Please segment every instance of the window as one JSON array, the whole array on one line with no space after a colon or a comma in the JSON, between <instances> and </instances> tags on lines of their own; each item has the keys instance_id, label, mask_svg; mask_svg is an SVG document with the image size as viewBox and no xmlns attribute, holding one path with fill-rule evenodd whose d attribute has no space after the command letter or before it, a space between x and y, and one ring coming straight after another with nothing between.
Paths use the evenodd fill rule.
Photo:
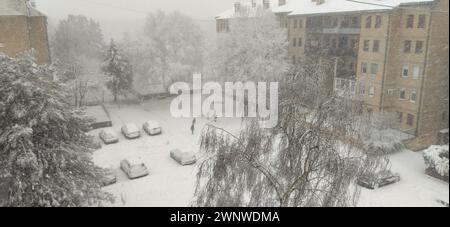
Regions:
<instances>
[{"instance_id":1,"label":"window","mask_svg":"<svg viewBox=\"0 0 450 227\"><path fill-rule=\"evenodd\" d=\"M405 100L406 98L406 90L404 89L400 89L399 99L401 100Z\"/></svg>"},{"instance_id":2,"label":"window","mask_svg":"<svg viewBox=\"0 0 450 227\"><path fill-rule=\"evenodd\" d=\"M340 88L340 79L338 78L336 78L335 83L335 90L341 89Z\"/></svg>"},{"instance_id":3,"label":"window","mask_svg":"<svg viewBox=\"0 0 450 227\"><path fill-rule=\"evenodd\" d=\"M303 20L300 19L299 22L299 28L303 28Z\"/></svg>"},{"instance_id":4,"label":"window","mask_svg":"<svg viewBox=\"0 0 450 227\"><path fill-rule=\"evenodd\" d=\"M414 119L415 119L414 115L410 114L408 114L407 117L407 125L412 126L414 126Z\"/></svg>"},{"instance_id":5,"label":"window","mask_svg":"<svg viewBox=\"0 0 450 227\"><path fill-rule=\"evenodd\" d=\"M410 97L410 101L415 103L417 100L417 91L414 89L411 93Z\"/></svg>"},{"instance_id":6,"label":"window","mask_svg":"<svg viewBox=\"0 0 450 227\"><path fill-rule=\"evenodd\" d=\"M420 67L418 66L414 66L413 69L413 79L418 79L420 74Z\"/></svg>"},{"instance_id":7,"label":"window","mask_svg":"<svg viewBox=\"0 0 450 227\"><path fill-rule=\"evenodd\" d=\"M374 97L375 93L375 87L373 86L369 86L369 89L368 94L370 97Z\"/></svg>"},{"instance_id":8,"label":"window","mask_svg":"<svg viewBox=\"0 0 450 227\"><path fill-rule=\"evenodd\" d=\"M388 95L393 95L394 94L394 90L392 89L388 89L387 91Z\"/></svg>"},{"instance_id":9,"label":"window","mask_svg":"<svg viewBox=\"0 0 450 227\"><path fill-rule=\"evenodd\" d=\"M419 15L418 28L425 28L426 26L426 15Z\"/></svg>"},{"instance_id":10,"label":"window","mask_svg":"<svg viewBox=\"0 0 450 227\"><path fill-rule=\"evenodd\" d=\"M380 28L382 24L382 17L379 15L376 16L375 28Z\"/></svg>"},{"instance_id":11,"label":"window","mask_svg":"<svg viewBox=\"0 0 450 227\"><path fill-rule=\"evenodd\" d=\"M357 47L358 41L355 39L351 39L350 42L351 48L356 49L357 49Z\"/></svg>"},{"instance_id":12,"label":"window","mask_svg":"<svg viewBox=\"0 0 450 227\"><path fill-rule=\"evenodd\" d=\"M371 66L371 74L375 74L373 75L377 74L378 70L378 64L372 63Z\"/></svg>"},{"instance_id":13,"label":"window","mask_svg":"<svg viewBox=\"0 0 450 227\"><path fill-rule=\"evenodd\" d=\"M374 40L373 43L373 52L379 52L380 42L379 40Z\"/></svg>"},{"instance_id":14,"label":"window","mask_svg":"<svg viewBox=\"0 0 450 227\"><path fill-rule=\"evenodd\" d=\"M363 62L361 65L361 73L365 73L364 74L368 72L368 64Z\"/></svg>"},{"instance_id":15,"label":"window","mask_svg":"<svg viewBox=\"0 0 450 227\"><path fill-rule=\"evenodd\" d=\"M339 40L339 47L342 48L347 48L348 46L348 38L344 36L345 37L340 37Z\"/></svg>"},{"instance_id":16,"label":"window","mask_svg":"<svg viewBox=\"0 0 450 227\"><path fill-rule=\"evenodd\" d=\"M292 64L296 64L296 56L292 56Z\"/></svg>"},{"instance_id":17,"label":"window","mask_svg":"<svg viewBox=\"0 0 450 227\"><path fill-rule=\"evenodd\" d=\"M363 51L368 52L370 47L370 40L364 40L364 44Z\"/></svg>"},{"instance_id":18,"label":"window","mask_svg":"<svg viewBox=\"0 0 450 227\"><path fill-rule=\"evenodd\" d=\"M407 23L406 28L413 28L414 26L414 15L408 15L407 18Z\"/></svg>"},{"instance_id":19,"label":"window","mask_svg":"<svg viewBox=\"0 0 450 227\"><path fill-rule=\"evenodd\" d=\"M293 25L294 28L297 28L298 26L298 21L299 20L295 19Z\"/></svg>"},{"instance_id":20,"label":"window","mask_svg":"<svg viewBox=\"0 0 450 227\"><path fill-rule=\"evenodd\" d=\"M371 28L372 26L372 16L368 16L366 19L366 23L365 27L367 28Z\"/></svg>"},{"instance_id":21,"label":"window","mask_svg":"<svg viewBox=\"0 0 450 227\"><path fill-rule=\"evenodd\" d=\"M337 40L336 39L332 39L331 41L332 45L333 48L337 48Z\"/></svg>"},{"instance_id":22,"label":"window","mask_svg":"<svg viewBox=\"0 0 450 227\"><path fill-rule=\"evenodd\" d=\"M362 95L365 95L365 84L361 83L359 88L360 94L360 95L364 96Z\"/></svg>"},{"instance_id":23,"label":"window","mask_svg":"<svg viewBox=\"0 0 450 227\"><path fill-rule=\"evenodd\" d=\"M401 77L408 77L409 75L409 70L408 66L403 66L401 75L403 76Z\"/></svg>"},{"instance_id":24,"label":"window","mask_svg":"<svg viewBox=\"0 0 450 227\"><path fill-rule=\"evenodd\" d=\"M411 46L412 42L411 40L408 40L404 41L404 53L410 53L411 51Z\"/></svg>"},{"instance_id":25,"label":"window","mask_svg":"<svg viewBox=\"0 0 450 227\"><path fill-rule=\"evenodd\" d=\"M417 54L423 53L423 41L416 41L416 45L415 52Z\"/></svg>"},{"instance_id":26,"label":"window","mask_svg":"<svg viewBox=\"0 0 450 227\"><path fill-rule=\"evenodd\" d=\"M302 47L303 43L302 40L303 42L302 38L298 38L298 42L297 45L298 47Z\"/></svg>"},{"instance_id":27,"label":"window","mask_svg":"<svg viewBox=\"0 0 450 227\"><path fill-rule=\"evenodd\" d=\"M358 27L359 29L360 25L359 18L357 17L352 17L352 27L357 28Z\"/></svg>"},{"instance_id":28,"label":"window","mask_svg":"<svg viewBox=\"0 0 450 227\"><path fill-rule=\"evenodd\" d=\"M293 42L293 47L296 47L297 45L297 39L295 38L293 38L292 44Z\"/></svg>"},{"instance_id":29,"label":"window","mask_svg":"<svg viewBox=\"0 0 450 227\"><path fill-rule=\"evenodd\" d=\"M403 122L403 112L397 112L398 122L401 123Z\"/></svg>"}]
</instances>

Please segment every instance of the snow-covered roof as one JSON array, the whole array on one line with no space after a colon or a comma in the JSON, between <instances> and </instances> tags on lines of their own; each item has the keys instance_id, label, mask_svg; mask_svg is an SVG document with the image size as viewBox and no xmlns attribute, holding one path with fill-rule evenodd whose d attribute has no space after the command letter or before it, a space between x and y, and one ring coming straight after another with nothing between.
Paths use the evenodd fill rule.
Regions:
<instances>
[{"instance_id":1,"label":"snow-covered roof","mask_svg":"<svg viewBox=\"0 0 450 227\"><path fill-rule=\"evenodd\" d=\"M369 11L390 10L394 8L405 4L428 3L435 1L433 0L350 0L324 0L323 4L318 4L310 0L293 0L285 6L283 10L289 10L292 12L288 15L302 15L315 14L338 13L354 12Z\"/></svg>"},{"instance_id":2,"label":"snow-covered roof","mask_svg":"<svg viewBox=\"0 0 450 227\"><path fill-rule=\"evenodd\" d=\"M44 15L32 7L30 2L26 0L0 0L0 16L44 16Z\"/></svg>"},{"instance_id":3,"label":"snow-covered roof","mask_svg":"<svg viewBox=\"0 0 450 227\"><path fill-rule=\"evenodd\" d=\"M322 4L318 4L314 1L310 0L286 0L286 5L279 6L279 0L271 0L271 5L270 10L275 13L287 13L290 15L305 15L314 14L339 13L369 11L380 11L389 10L403 5L425 3L430 3L435 0L324 0ZM249 16L256 16L258 7L255 8L251 7L251 1L247 2L241 2L241 8L248 12ZM234 8L232 8L215 17L218 19L226 19L238 17ZM262 2L262 0L257 0L258 2Z\"/></svg>"}]
</instances>

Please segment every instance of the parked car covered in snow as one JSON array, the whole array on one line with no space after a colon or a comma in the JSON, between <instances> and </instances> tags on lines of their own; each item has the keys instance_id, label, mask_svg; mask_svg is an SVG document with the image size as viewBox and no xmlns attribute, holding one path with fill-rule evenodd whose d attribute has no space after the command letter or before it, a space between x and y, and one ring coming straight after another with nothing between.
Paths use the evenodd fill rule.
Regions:
<instances>
[{"instance_id":1,"label":"parked car covered in snow","mask_svg":"<svg viewBox=\"0 0 450 227\"><path fill-rule=\"evenodd\" d=\"M119 139L115 131L109 128L110 129L105 129L101 130L99 134L99 138L106 144L110 144L119 142Z\"/></svg>"},{"instance_id":2,"label":"parked car covered in snow","mask_svg":"<svg viewBox=\"0 0 450 227\"><path fill-rule=\"evenodd\" d=\"M149 171L145 164L139 159L137 158L129 158L121 161L120 165L121 169L125 172L129 179L134 179L142 177L149 175Z\"/></svg>"},{"instance_id":3,"label":"parked car covered in snow","mask_svg":"<svg viewBox=\"0 0 450 227\"><path fill-rule=\"evenodd\" d=\"M196 157L194 153L189 151L182 151L178 149L177 149L170 151L170 157L176 161L181 165L185 166L186 165L190 165L195 163L196 161Z\"/></svg>"},{"instance_id":4,"label":"parked car covered in snow","mask_svg":"<svg viewBox=\"0 0 450 227\"><path fill-rule=\"evenodd\" d=\"M103 186L108 186L116 183L117 182L117 178L114 170L112 169L106 169L105 174L105 176L102 182Z\"/></svg>"},{"instance_id":5,"label":"parked car covered in snow","mask_svg":"<svg viewBox=\"0 0 450 227\"><path fill-rule=\"evenodd\" d=\"M129 139L135 139L140 137L141 135L140 131L136 124L135 124L132 123L124 125L121 129L121 131L124 136Z\"/></svg>"},{"instance_id":6,"label":"parked car covered in snow","mask_svg":"<svg viewBox=\"0 0 450 227\"><path fill-rule=\"evenodd\" d=\"M146 133L152 136L161 134L162 133L162 129L159 123L155 121L149 121L145 123L144 122L143 128Z\"/></svg>"}]
</instances>

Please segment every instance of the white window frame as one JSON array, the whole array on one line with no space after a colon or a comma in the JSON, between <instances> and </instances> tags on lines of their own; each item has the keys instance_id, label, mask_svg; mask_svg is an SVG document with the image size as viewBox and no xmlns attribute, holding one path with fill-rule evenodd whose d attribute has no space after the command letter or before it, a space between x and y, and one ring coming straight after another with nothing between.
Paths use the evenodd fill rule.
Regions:
<instances>
[{"instance_id":1,"label":"white window frame","mask_svg":"<svg viewBox=\"0 0 450 227\"><path fill-rule=\"evenodd\" d=\"M420 66L413 66L412 78L416 80L420 78L420 70L421 70Z\"/></svg>"},{"instance_id":2,"label":"white window frame","mask_svg":"<svg viewBox=\"0 0 450 227\"><path fill-rule=\"evenodd\" d=\"M375 95L375 86L371 85L369 87L368 96L370 97L374 97Z\"/></svg>"},{"instance_id":3,"label":"white window frame","mask_svg":"<svg viewBox=\"0 0 450 227\"><path fill-rule=\"evenodd\" d=\"M394 89L388 89L387 91L388 95L393 95L394 93Z\"/></svg>"}]
</instances>

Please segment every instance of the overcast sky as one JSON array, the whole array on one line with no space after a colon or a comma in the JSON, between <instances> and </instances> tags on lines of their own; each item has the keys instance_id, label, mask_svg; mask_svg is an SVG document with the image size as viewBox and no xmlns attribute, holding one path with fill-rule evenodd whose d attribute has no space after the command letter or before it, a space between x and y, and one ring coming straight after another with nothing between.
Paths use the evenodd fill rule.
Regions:
<instances>
[{"instance_id":1,"label":"overcast sky","mask_svg":"<svg viewBox=\"0 0 450 227\"><path fill-rule=\"evenodd\" d=\"M113 37L118 38L125 32L130 33L136 32L143 23L147 12L151 12L161 10L168 12L174 11L178 11L190 16L198 21L204 29L213 30L214 16L232 7L235 0L35 0L39 10L47 15L49 19L50 27L54 26L61 19L70 14L82 14L99 21L105 34L105 38Z\"/></svg>"}]
</instances>

